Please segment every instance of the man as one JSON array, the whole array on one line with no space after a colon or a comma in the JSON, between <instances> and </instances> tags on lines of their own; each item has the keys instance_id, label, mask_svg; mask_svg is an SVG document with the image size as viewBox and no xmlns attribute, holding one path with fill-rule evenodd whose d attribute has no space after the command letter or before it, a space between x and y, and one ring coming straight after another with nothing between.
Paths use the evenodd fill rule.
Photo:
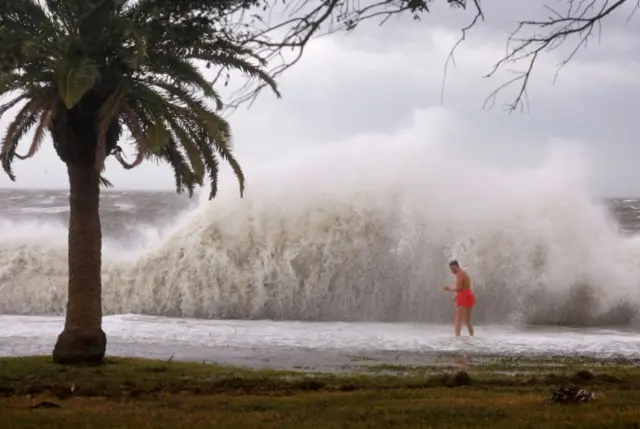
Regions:
<instances>
[{"instance_id":1,"label":"man","mask_svg":"<svg viewBox=\"0 0 640 429\"><path fill-rule=\"evenodd\" d=\"M461 268L458 261L454 260L449 263L450 271L455 275L456 281L455 286L445 286L443 290L456 293L456 308L454 320L455 337L459 337L461 332L461 327L463 323L467 326L468 332L470 336L474 336L474 329L471 322L471 314L475 301L475 296L471 289L471 281L469 275Z\"/></svg>"}]
</instances>

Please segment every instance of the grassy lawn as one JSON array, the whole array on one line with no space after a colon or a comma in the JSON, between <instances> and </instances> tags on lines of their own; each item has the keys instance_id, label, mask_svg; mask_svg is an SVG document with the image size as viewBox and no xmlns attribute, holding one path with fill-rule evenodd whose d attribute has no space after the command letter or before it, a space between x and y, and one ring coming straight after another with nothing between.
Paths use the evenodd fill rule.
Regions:
<instances>
[{"instance_id":1,"label":"grassy lawn","mask_svg":"<svg viewBox=\"0 0 640 429\"><path fill-rule=\"evenodd\" d=\"M472 366L467 373L458 373L455 369L385 366L367 368L369 372L333 375L259 371L194 363L147 361L139 359L111 359L108 364L98 367L63 367L51 363L48 357L0 359L0 428L155 428L252 428L417 428L639 428L640 422L640 369L635 365L618 362L605 364L596 361L552 359L504 360L496 359ZM594 391L599 395L595 402L572 405L557 404L550 401L550 386L571 382ZM55 404L55 408L33 407L44 402Z\"/></svg>"}]
</instances>

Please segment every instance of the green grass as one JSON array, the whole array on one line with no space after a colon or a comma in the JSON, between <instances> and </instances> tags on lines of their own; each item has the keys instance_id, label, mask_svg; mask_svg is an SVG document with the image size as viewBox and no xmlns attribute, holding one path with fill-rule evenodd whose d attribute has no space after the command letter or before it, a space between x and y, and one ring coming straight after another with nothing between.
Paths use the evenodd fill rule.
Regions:
<instances>
[{"instance_id":1,"label":"green grass","mask_svg":"<svg viewBox=\"0 0 640 429\"><path fill-rule=\"evenodd\" d=\"M95 367L68 367L52 364L49 357L0 359L0 428L155 428L236 428L240 429L287 428L472 428L638 428L640 419L640 368L620 362L607 364L590 360L511 360L489 359L463 373L451 368L387 366L369 367L367 373L337 374L306 374L298 372L261 371L194 363L149 361L140 359L111 359L108 364ZM573 382L598 393L598 401L577 405L561 405L550 402L549 386ZM58 404L60 408L47 409L30 407L44 401Z\"/></svg>"},{"instance_id":2,"label":"green grass","mask_svg":"<svg viewBox=\"0 0 640 429\"><path fill-rule=\"evenodd\" d=\"M589 358L567 357L548 357L526 358L504 357L487 357L479 358L475 357L468 360L470 369L477 375L485 376L506 375L512 375L518 377L548 375L560 375L564 376L575 374L580 371L593 371L609 375L609 376L634 377L638 374L638 362L634 360L621 359L607 360ZM364 365L353 367L362 373L369 373L426 376L453 370L460 367L460 365L443 366L403 365L385 363L377 365Z\"/></svg>"}]
</instances>

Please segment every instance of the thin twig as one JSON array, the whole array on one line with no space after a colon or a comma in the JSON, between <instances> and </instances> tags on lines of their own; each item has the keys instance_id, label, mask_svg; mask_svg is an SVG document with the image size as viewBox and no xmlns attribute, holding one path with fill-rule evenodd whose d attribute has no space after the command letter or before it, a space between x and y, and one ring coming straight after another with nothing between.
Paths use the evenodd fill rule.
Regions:
<instances>
[{"instance_id":1,"label":"thin twig","mask_svg":"<svg viewBox=\"0 0 640 429\"><path fill-rule=\"evenodd\" d=\"M485 77L491 77L507 65L526 59L528 63L524 71L519 72L518 76L509 80L500 86L489 95L485 101L484 106L494 105L498 94L507 87L519 83L519 89L515 100L504 107L507 111L512 112L518 109L523 110L526 103L526 91L537 61L543 52L554 50L564 43L571 37L578 37L577 43L558 65L553 81L556 81L559 73L576 55L581 48L587 47L589 39L596 35L600 38L602 21L631 0L566 0L567 8L565 12L560 12L549 7L544 8L552 14L545 20L535 20L521 21L508 39L506 55L496 63ZM634 11L640 8L640 0L636 0ZM531 35L523 37L518 36L525 31L529 31Z\"/></svg>"},{"instance_id":2,"label":"thin twig","mask_svg":"<svg viewBox=\"0 0 640 429\"><path fill-rule=\"evenodd\" d=\"M456 50L466 39L467 32L473 28L480 20L484 20L484 14L478 0L473 0L476 11L476 13L471 23L464 27L461 31L461 36L459 40L455 43L448 56L445 62L444 69L442 86L441 93L441 104L444 104L444 96L445 86L448 69L450 62L455 68L455 57L454 55Z\"/></svg>"},{"instance_id":3,"label":"thin twig","mask_svg":"<svg viewBox=\"0 0 640 429\"><path fill-rule=\"evenodd\" d=\"M227 15L223 26L226 35L238 41L271 66L268 73L275 79L299 62L311 40L341 31L352 31L365 21L376 20L381 26L392 17L410 13L417 21L424 13L430 13L431 0L263 0L257 9L243 13L241 19L238 13ZM250 78L232 93L226 107L225 113L232 112L241 105L251 106L260 92L267 86L265 82ZM463 29L463 41L467 31L484 17L479 0L446 0L450 6L465 9L468 2L476 8L476 14L471 24ZM215 82L228 82L229 76L226 70L218 70L215 76ZM448 62L454 60L452 55Z\"/></svg>"}]
</instances>

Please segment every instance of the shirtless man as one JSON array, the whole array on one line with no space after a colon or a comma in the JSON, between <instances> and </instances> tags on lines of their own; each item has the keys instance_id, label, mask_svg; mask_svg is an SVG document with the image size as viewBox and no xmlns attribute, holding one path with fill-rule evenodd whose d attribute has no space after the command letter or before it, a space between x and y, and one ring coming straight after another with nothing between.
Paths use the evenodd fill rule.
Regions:
<instances>
[{"instance_id":1,"label":"shirtless man","mask_svg":"<svg viewBox=\"0 0 640 429\"><path fill-rule=\"evenodd\" d=\"M459 338L461 331L461 327L463 323L466 325L470 336L474 336L474 329L471 322L471 315L472 309L475 303L475 296L471 289L471 281L469 276L465 271L461 269L458 261L454 260L449 263L450 271L455 275L456 279L455 286L446 286L442 289L445 291L456 292L456 308L454 322L455 336Z\"/></svg>"}]
</instances>

